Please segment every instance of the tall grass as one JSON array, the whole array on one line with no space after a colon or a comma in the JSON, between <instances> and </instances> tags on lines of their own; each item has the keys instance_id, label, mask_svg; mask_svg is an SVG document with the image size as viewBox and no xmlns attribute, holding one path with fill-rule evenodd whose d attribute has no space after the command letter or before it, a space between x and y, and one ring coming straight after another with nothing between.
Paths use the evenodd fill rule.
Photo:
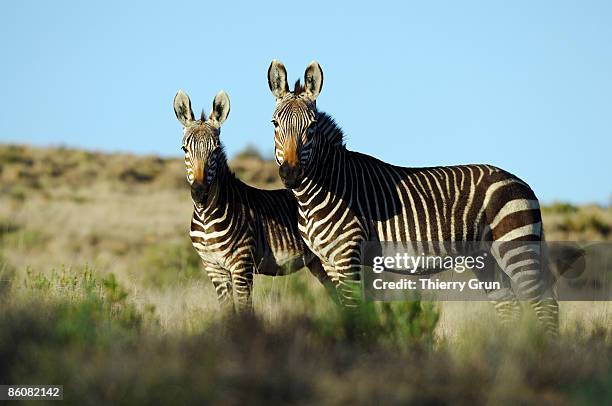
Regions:
<instances>
[{"instance_id":1,"label":"tall grass","mask_svg":"<svg viewBox=\"0 0 612 406\"><path fill-rule=\"evenodd\" d=\"M214 321L196 334L186 334L180 330L165 331L159 324L154 309L136 307L128 290L111 275L100 275L86 267L42 273L29 270L22 279L15 280L0 306L0 381L7 383L40 383L64 385L64 403L81 405L107 403L138 404L183 404L187 403L250 404L270 403L323 404L490 403L607 403L611 397L612 370L610 366L612 347L608 328L568 331L558 344L548 341L529 323L509 331L495 324L472 323L454 340L437 340L432 334L439 316L437 306L423 302L367 303L361 308L351 311L335 306L325 313L296 312L274 324L254 315L237 316ZM300 290L299 282L287 289L295 301L303 301L306 309L317 296Z\"/></svg>"}]
</instances>

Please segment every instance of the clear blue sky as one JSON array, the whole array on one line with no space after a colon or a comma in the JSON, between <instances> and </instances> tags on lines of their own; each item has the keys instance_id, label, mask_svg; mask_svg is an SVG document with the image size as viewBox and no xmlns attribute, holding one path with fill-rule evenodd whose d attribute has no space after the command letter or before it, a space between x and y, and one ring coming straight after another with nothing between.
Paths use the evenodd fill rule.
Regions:
<instances>
[{"instance_id":1,"label":"clear blue sky","mask_svg":"<svg viewBox=\"0 0 612 406\"><path fill-rule=\"evenodd\" d=\"M253 2L106 2L22 1L4 2L0 16L0 142L77 146L96 150L179 155L181 129L171 107L174 94L181 87L191 96L194 109L209 108L216 92L224 88L230 96L232 109L221 135L230 156L251 143L270 156L273 148L273 131L270 121L275 102L268 89L266 71L273 57L285 62L291 82L302 76L307 63L316 58L324 69L325 81L317 106L333 115L346 132L349 147L407 167L482 162L501 166L526 180L545 203L555 200L608 203L612 192L612 1L461 1L412 3L288 1L276 4Z\"/></svg>"}]
</instances>

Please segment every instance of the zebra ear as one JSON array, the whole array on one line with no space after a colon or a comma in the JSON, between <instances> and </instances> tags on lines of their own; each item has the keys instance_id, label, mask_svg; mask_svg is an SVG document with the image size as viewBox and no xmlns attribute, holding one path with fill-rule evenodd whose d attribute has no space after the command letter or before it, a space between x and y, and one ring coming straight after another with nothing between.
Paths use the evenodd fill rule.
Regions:
<instances>
[{"instance_id":1,"label":"zebra ear","mask_svg":"<svg viewBox=\"0 0 612 406\"><path fill-rule=\"evenodd\" d=\"M270 65L268 72L268 83L271 91L276 98L279 99L283 98L289 91L289 88L287 80L287 74L286 70L284 66L281 62L277 60L273 60Z\"/></svg>"},{"instance_id":2,"label":"zebra ear","mask_svg":"<svg viewBox=\"0 0 612 406\"><path fill-rule=\"evenodd\" d=\"M230 109L230 101L228 95L221 89L215 97L213 103L213 107L209 119L213 121L219 127L226 119L229 113Z\"/></svg>"},{"instance_id":3,"label":"zebra ear","mask_svg":"<svg viewBox=\"0 0 612 406\"><path fill-rule=\"evenodd\" d=\"M322 70L320 66L316 61L312 61L306 69L304 76L304 85L306 93L313 101L318 97L322 88L323 82L323 74Z\"/></svg>"},{"instance_id":4,"label":"zebra ear","mask_svg":"<svg viewBox=\"0 0 612 406\"><path fill-rule=\"evenodd\" d=\"M191 102L187 94L180 89L175 96L174 101L174 109L176 117L181 122L184 127L186 127L191 124L194 120L194 115L191 106Z\"/></svg>"}]
</instances>

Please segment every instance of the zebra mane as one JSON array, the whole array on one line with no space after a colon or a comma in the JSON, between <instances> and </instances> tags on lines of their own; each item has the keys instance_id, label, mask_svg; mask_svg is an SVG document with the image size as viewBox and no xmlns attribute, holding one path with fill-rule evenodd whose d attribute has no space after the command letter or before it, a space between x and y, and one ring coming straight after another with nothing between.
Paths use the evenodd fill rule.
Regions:
<instances>
[{"instance_id":1,"label":"zebra mane","mask_svg":"<svg viewBox=\"0 0 612 406\"><path fill-rule=\"evenodd\" d=\"M293 93L295 95L299 95L305 91L305 88L303 84L302 86L300 79L297 79L296 83L295 81Z\"/></svg>"},{"instance_id":2,"label":"zebra mane","mask_svg":"<svg viewBox=\"0 0 612 406\"><path fill-rule=\"evenodd\" d=\"M227 178L225 179L236 179L236 177L235 172L231 169L225 150L224 144L220 143L219 147L219 151L217 159L218 161L224 169L225 175Z\"/></svg>"},{"instance_id":3,"label":"zebra mane","mask_svg":"<svg viewBox=\"0 0 612 406\"><path fill-rule=\"evenodd\" d=\"M342 130L331 116L324 112L318 112L317 120L318 124L318 130L321 135L325 138L326 142L334 146L338 147L345 148L344 134Z\"/></svg>"}]
</instances>

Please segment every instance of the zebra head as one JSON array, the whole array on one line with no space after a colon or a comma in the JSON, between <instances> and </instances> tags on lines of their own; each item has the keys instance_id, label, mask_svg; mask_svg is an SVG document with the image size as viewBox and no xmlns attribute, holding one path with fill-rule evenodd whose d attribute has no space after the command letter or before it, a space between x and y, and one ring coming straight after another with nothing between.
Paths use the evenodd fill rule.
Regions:
<instances>
[{"instance_id":1,"label":"zebra head","mask_svg":"<svg viewBox=\"0 0 612 406\"><path fill-rule=\"evenodd\" d=\"M279 174L286 188L295 188L301 183L304 173L304 169L308 162L315 138L317 119L316 99L321 90L323 82L323 71L316 61L311 62L304 73L304 86L297 81L293 91L289 91L286 69L280 61L273 60L268 70L268 81L270 89L276 99L276 106L272 120L275 130L275 156L279 169Z\"/></svg>"},{"instance_id":2,"label":"zebra head","mask_svg":"<svg viewBox=\"0 0 612 406\"><path fill-rule=\"evenodd\" d=\"M174 109L176 116L184 127L182 145L182 149L185 154L185 160L187 179L191 187L191 195L194 201L201 204L206 201L209 190L217 175L218 160L222 158L222 148L219 138L221 125L226 119L229 113L230 107L229 97L224 91L220 91L214 98L212 111L207 120L203 110L199 120L195 120L189 97L180 89L174 99Z\"/></svg>"}]
</instances>

